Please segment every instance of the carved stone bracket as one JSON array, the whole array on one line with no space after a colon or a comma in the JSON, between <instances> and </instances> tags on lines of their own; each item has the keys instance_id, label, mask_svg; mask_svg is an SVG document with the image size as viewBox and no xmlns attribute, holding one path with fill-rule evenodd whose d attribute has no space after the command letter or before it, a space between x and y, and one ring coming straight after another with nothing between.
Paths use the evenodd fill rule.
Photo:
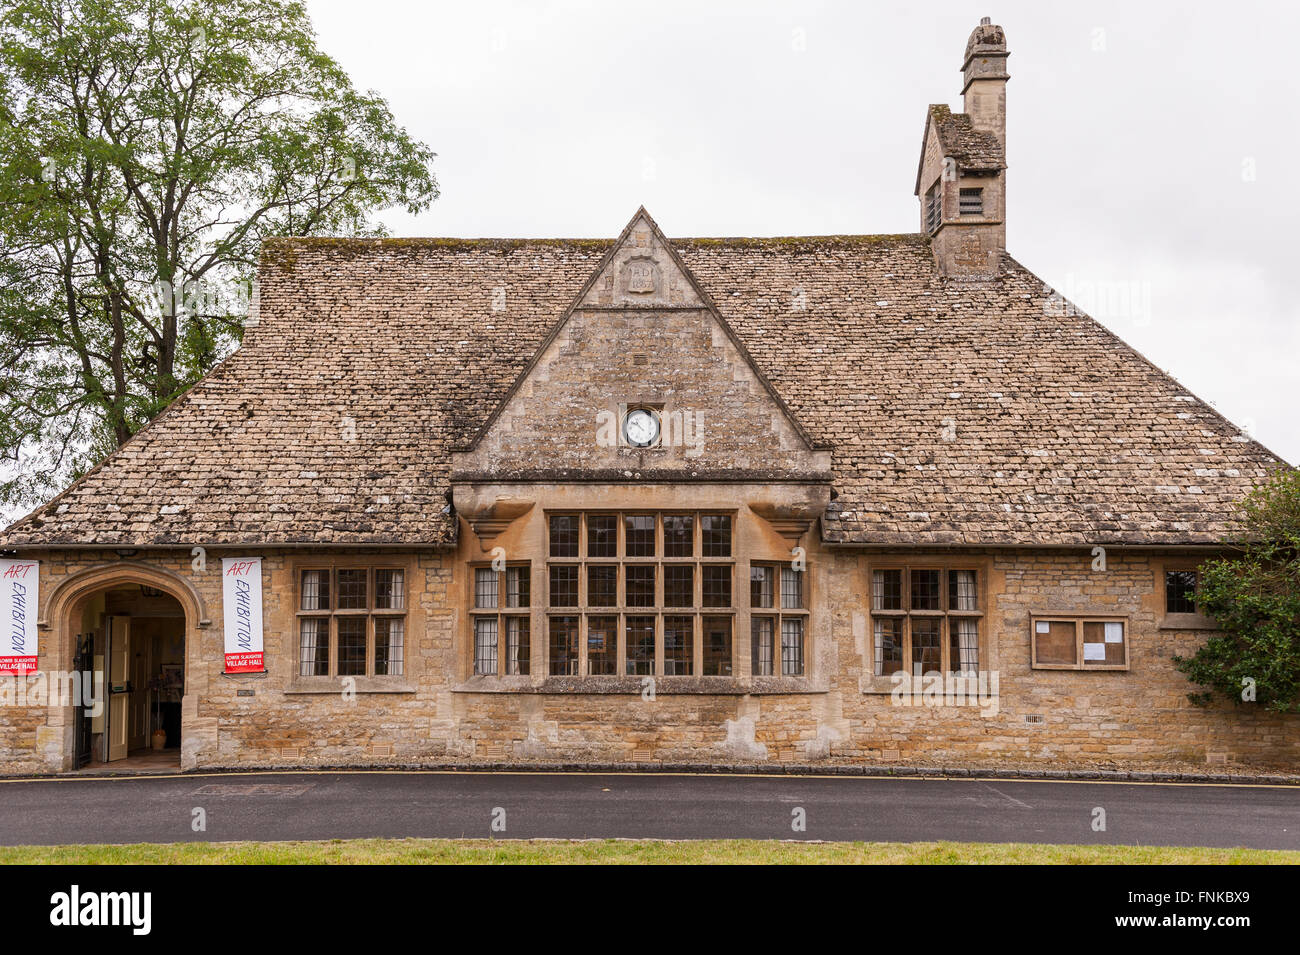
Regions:
<instances>
[{"instance_id":1,"label":"carved stone bracket","mask_svg":"<svg viewBox=\"0 0 1300 955\"><path fill-rule=\"evenodd\" d=\"M804 535L814 523L814 519L798 519L772 520L768 523L783 537L793 545L797 545Z\"/></svg>"},{"instance_id":2,"label":"carved stone bracket","mask_svg":"<svg viewBox=\"0 0 1300 955\"><path fill-rule=\"evenodd\" d=\"M752 512L765 521L774 531L794 545L798 545L803 536L811 529L825 509L825 501L778 504L767 502L754 502L749 505Z\"/></svg>"},{"instance_id":3,"label":"carved stone bracket","mask_svg":"<svg viewBox=\"0 0 1300 955\"><path fill-rule=\"evenodd\" d=\"M482 544L486 548L517 519L530 511L534 506L533 502L506 501L498 501L479 514L472 516L465 516Z\"/></svg>"}]
</instances>

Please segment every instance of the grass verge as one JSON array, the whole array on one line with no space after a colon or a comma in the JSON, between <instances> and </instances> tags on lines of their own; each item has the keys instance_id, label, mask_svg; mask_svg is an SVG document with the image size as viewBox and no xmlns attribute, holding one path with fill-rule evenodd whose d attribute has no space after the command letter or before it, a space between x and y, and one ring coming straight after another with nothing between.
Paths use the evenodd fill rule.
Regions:
<instances>
[{"instance_id":1,"label":"grass verge","mask_svg":"<svg viewBox=\"0 0 1300 955\"><path fill-rule=\"evenodd\" d=\"M646 840L522 840L358 839L354 840L0 847L0 864L1072 864L1300 864L1300 852L1201 848L968 843L819 843L740 840L666 841Z\"/></svg>"}]
</instances>

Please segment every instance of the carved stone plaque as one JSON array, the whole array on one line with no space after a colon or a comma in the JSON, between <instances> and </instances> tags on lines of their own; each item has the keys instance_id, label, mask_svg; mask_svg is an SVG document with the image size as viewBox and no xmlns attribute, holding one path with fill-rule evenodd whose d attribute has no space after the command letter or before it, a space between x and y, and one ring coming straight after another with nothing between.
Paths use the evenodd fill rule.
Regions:
<instances>
[{"instance_id":1,"label":"carved stone plaque","mask_svg":"<svg viewBox=\"0 0 1300 955\"><path fill-rule=\"evenodd\" d=\"M653 293L655 289L654 262L648 258L637 258L629 261L626 266L628 278L627 289L629 293Z\"/></svg>"}]
</instances>

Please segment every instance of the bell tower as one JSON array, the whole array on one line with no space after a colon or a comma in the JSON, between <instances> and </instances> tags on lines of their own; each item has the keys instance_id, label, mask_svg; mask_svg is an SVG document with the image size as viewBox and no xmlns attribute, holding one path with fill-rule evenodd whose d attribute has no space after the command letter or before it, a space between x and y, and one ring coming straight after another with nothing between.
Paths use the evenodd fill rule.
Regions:
<instances>
[{"instance_id":1,"label":"bell tower","mask_svg":"<svg viewBox=\"0 0 1300 955\"><path fill-rule=\"evenodd\" d=\"M984 17L972 32L966 45L963 63L963 112L954 114L945 103L929 106L915 192L920 202L921 230L929 236L938 266L945 276L977 280L995 277L1005 251L1006 141L1006 95L1008 50L1003 29Z\"/></svg>"}]
</instances>

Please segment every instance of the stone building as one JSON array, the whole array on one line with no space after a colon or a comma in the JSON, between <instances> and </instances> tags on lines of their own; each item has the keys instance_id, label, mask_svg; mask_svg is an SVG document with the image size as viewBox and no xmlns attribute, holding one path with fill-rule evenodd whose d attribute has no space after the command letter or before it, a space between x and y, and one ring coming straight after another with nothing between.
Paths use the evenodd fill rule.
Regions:
<instances>
[{"instance_id":1,"label":"stone building","mask_svg":"<svg viewBox=\"0 0 1300 955\"><path fill-rule=\"evenodd\" d=\"M1234 503L1279 460L1022 267L1005 249L1007 48L1001 28L981 23L965 49L963 113L929 107L916 183L920 228L917 234L669 240L642 209L615 240L276 239L262 250L259 308L240 349L90 474L0 535L6 555L39 564L38 664L42 673L105 671L109 686L102 710L23 695L14 676L0 715L0 768L11 773L53 771L148 750L160 729L162 753L187 768L498 762L757 764L828 761L986 766L1208 763L1297 766L1297 723L1244 706L1193 707L1171 657L1193 651L1215 624L1195 611L1196 568L1233 530ZM240 639L261 632L261 657L232 666L225 631L237 612ZM226 582L234 565L261 573L233 602Z\"/></svg>"}]
</instances>

